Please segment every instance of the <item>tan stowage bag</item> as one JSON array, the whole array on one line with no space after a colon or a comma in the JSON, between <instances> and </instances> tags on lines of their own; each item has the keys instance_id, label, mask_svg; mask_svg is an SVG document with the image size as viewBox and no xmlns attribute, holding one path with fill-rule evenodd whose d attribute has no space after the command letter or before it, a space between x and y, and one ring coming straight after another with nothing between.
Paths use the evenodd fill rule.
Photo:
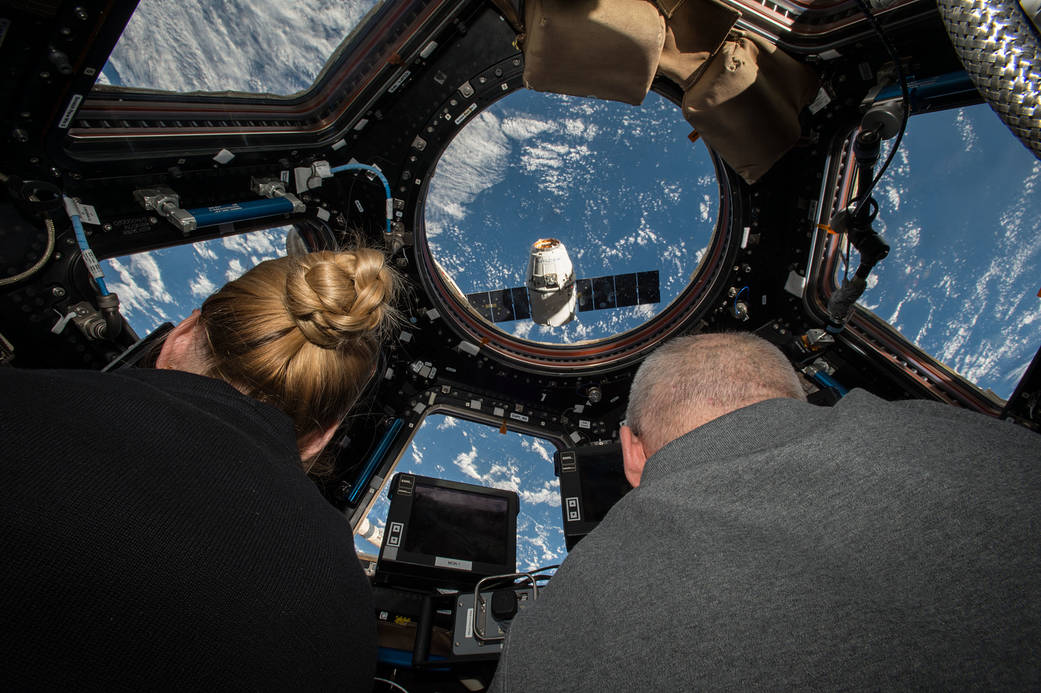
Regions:
<instances>
[{"instance_id":1,"label":"tan stowage bag","mask_svg":"<svg viewBox=\"0 0 1041 693\"><path fill-rule=\"evenodd\" d=\"M727 40L717 54L707 65L695 83L686 90L682 104L684 116L713 149L749 183L755 182L798 141L801 129L798 117L800 112L813 98L818 88L817 79L811 70L759 37L749 35Z\"/></svg>"},{"instance_id":2,"label":"tan stowage bag","mask_svg":"<svg viewBox=\"0 0 1041 693\"><path fill-rule=\"evenodd\" d=\"M645 0L527 0L525 11L526 30L524 84L530 89L581 96L589 96L639 105L648 92L656 71L665 36L665 21L654 4Z\"/></svg>"},{"instance_id":3,"label":"tan stowage bag","mask_svg":"<svg viewBox=\"0 0 1041 693\"><path fill-rule=\"evenodd\" d=\"M525 12L525 85L531 89L640 104L646 95L656 74L675 82L684 92L682 104L684 117L716 152L750 184L756 181L799 140L800 133L799 112L814 98L818 85L814 72L760 37L732 30L741 13L715 0L527 0Z\"/></svg>"}]
</instances>

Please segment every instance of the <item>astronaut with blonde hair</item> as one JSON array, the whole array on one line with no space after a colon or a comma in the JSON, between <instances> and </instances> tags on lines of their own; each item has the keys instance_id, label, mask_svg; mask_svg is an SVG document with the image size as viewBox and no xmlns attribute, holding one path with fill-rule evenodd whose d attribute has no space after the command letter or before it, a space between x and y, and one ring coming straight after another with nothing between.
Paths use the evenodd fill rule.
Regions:
<instances>
[{"instance_id":1,"label":"astronaut with blonde hair","mask_svg":"<svg viewBox=\"0 0 1041 693\"><path fill-rule=\"evenodd\" d=\"M322 450L357 399L376 367L380 343L398 316L393 304L400 281L379 250L365 248L349 252L322 251L265 261L216 292L167 336L156 362L157 368L178 369L224 380L243 393L279 408L292 419L302 459L310 464Z\"/></svg>"},{"instance_id":2,"label":"astronaut with blonde hair","mask_svg":"<svg viewBox=\"0 0 1041 693\"><path fill-rule=\"evenodd\" d=\"M1 369L0 436L6 448L0 468L0 526L6 552L0 574L0 613L9 632L17 634L6 651L0 686L10 690L68 689L371 690L376 658L376 629L371 590L355 554L350 523L323 497L310 477L323 449L376 371L382 341L396 322L399 279L379 250L361 249L286 257L265 262L220 289L167 336L153 369L126 369L111 373Z\"/></svg>"}]
</instances>

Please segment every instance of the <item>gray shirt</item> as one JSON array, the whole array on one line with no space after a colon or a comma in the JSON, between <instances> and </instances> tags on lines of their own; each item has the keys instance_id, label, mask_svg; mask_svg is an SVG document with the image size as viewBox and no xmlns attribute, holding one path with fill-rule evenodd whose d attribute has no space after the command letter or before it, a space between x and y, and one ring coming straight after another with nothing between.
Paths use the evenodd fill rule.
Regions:
<instances>
[{"instance_id":1,"label":"gray shirt","mask_svg":"<svg viewBox=\"0 0 1041 693\"><path fill-rule=\"evenodd\" d=\"M856 390L830 409L791 400L770 400L730 413L668 444L648 461L641 481L572 552L536 602L516 617L492 687L496 691L613 691L777 688L1037 687L1041 679L1041 436L1024 429L946 405L920 401L890 403Z\"/></svg>"}]
</instances>

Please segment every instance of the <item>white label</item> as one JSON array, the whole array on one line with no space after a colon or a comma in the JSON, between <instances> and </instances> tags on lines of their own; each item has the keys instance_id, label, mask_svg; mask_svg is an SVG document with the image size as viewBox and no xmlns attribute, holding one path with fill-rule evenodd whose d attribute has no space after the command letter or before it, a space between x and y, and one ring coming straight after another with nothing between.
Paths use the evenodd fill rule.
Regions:
<instances>
[{"instance_id":1,"label":"white label","mask_svg":"<svg viewBox=\"0 0 1041 693\"><path fill-rule=\"evenodd\" d=\"M416 412L417 413L421 414L424 410L424 406L422 402L419 402L415 404L413 408Z\"/></svg>"},{"instance_id":2,"label":"white label","mask_svg":"<svg viewBox=\"0 0 1041 693\"><path fill-rule=\"evenodd\" d=\"M584 420L579 420L578 424L580 429L591 429L591 425L590 421Z\"/></svg>"},{"instance_id":3,"label":"white label","mask_svg":"<svg viewBox=\"0 0 1041 693\"><path fill-rule=\"evenodd\" d=\"M74 94L71 98L62 118L59 123L58 127L61 129L67 129L69 126L79 106L83 100L83 95L78 94Z\"/></svg>"},{"instance_id":4,"label":"white label","mask_svg":"<svg viewBox=\"0 0 1041 693\"><path fill-rule=\"evenodd\" d=\"M458 570L467 571L471 571L473 567L471 561L457 559L445 557L436 556L434 563L435 567L443 567Z\"/></svg>"},{"instance_id":5,"label":"white label","mask_svg":"<svg viewBox=\"0 0 1041 693\"><path fill-rule=\"evenodd\" d=\"M325 209L319 207L316 211L316 216L323 221L328 221L331 217L331 213Z\"/></svg>"},{"instance_id":6,"label":"white label","mask_svg":"<svg viewBox=\"0 0 1041 693\"><path fill-rule=\"evenodd\" d=\"M475 101L459 116L455 119L454 123L457 125L461 124L464 121L477 109L477 105Z\"/></svg>"},{"instance_id":7,"label":"white label","mask_svg":"<svg viewBox=\"0 0 1041 693\"><path fill-rule=\"evenodd\" d=\"M743 249L747 248L748 243L750 234L750 227L746 226L743 230L742 240L740 247Z\"/></svg>"},{"instance_id":8,"label":"white label","mask_svg":"<svg viewBox=\"0 0 1041 693\"><path fill-rule=\"evenodd\" d=\"M86 265L91 275L95 278L99 278L103 277L103 272L91 249L82 250L82 255Z\"/></svg>"},{"instance_id":9,"label":"white label","mask_svg":"<svg viewBox=\"0 0 1041 693\"><path fill-rule=\"evenodd\" d=\"M789 274L789 275L784 287L786 291L796 296L801 297L803 294L805 286L805 278L793 270Z\"/></svg>"},{"instance_id":10,"label":"white label","mask_svg":"<svg viewBox=\"0 0 1041 693\"><path fill-rule=\"evenodd\" d=\"M432 406L435 403L436 399L436 393L432 391L429 395L428 400L428 406Z\"/></svg>"},{"instance_id":11,"label":"white label","mask_svg":"<svg viewBox=\"0 0 1041 693\"><path fill-rule=\"evenodd\" d=\"M434 309L429 309L426 313L427 318L432 321L437 319L441 316L438 311Z\"/></svg>"},{"instance_id":12,"label":"white label","mask_svg":"<svg viewBox=\"0 0 1041 693\"><path fill-rule=\"evenodd\" d=\"M355 206L359 213L364 213L364 208L360 201L356 199L355 202Z\"/></svg>"},{"instance_id":13,"label":"white label","mask_svg":"<svg viewBox=\"0 0 1041 693\"><path fill-rule=\"evenodd\" d=\"M826 106L831 102L831 98L823 87L821 87L814 101L808 107L811 113L815 114Z\"/></svg>"},{"instance_id":14,"label":"white label","mask_svg":"<svg viewBox=\"0 0 1041 693\"><path fill-rule=\"evenodd\" d=\"M212 206L206 208L208 211L217 214L238 211L244 209L237 203L229 203L227 204Z\"/></svg>"},{"instance_id":15,"label":"white label","mask_svg":"<svg viewBox=\"0 0 1041 693\"><path fill-rule=\"evenodd\" d=\"M530 420L530 417L516 412L510 412L510 418L519 421L526 423Z\"/></svg>"},{"instance_id":16,"label":"white label","mask_svg":"<svg viewBox=\"0 0 1041 693\"><path fill-rule=\"evenodd\" d=\"M288 184L290 179L290 170L282 170L280 173L280 179L283 183Z\"/></svg>"},{"instance_id":17,"label":"white label","mask_svg":"<svg viewBox=\"0 0 1041 693\"><path fill-rule=\"evenodd\" d=\"M474 344L467 341L461 341L459 345L458 344L458 349L463 352L475 356L479 353L480 350L478 346Z\"/></svg>"},{"instance_id":18,"label":"white label","mask_svg":"<svg viewBox=\"0 0 1041 693\"><path fill-rule=\"evenodd\" d=\"M466 639L473 639L474 621L474 607L467 608L465 634Z\"/></svg>"},{"instance_id":19,"label":"white label","mask_svg":"<svg viewBox=\"0 0 1041 693\"><path fill-rule=\"evenodd\" d=\"M569 437L576 445L581 439L581 435L576 431L570 434Z\"/></svg>"},{"instance_id":20,"label":"white label","mask_svg":"<svg viewBox=\"0 0 1041 693\"><path fill-rule=\"evenodd\" d=\"M411 73L408 69L388 88L388 93L393 93L410 77Z\"/></svg>"},{"instance_id":21,"label":"white label","mask_svg":"<svg viewBox=\"0 0 1041 693\"><path fill-rule=\"evenodd\" d=\"M331 150L336 151L347 145L345 139L340 139L331 145Z\"/></svg>"},{"instance_id":22,"label":"white label","mask_svg":"<svg viewBox=\"0 0 1041 693\"><path fill-rule=\"evenodd\" d=\"M236 156L231 151L222 148L212 159L219 164L225 164L231 161Z\"/></svg>"},{"instance_id":23,"label":"white label","mask_svg":"<svg viewBox=\"0 0 1041 693\"><path fill-rule=\"evenodd\" d=\"M493 415L496 417L500 417L504 416L505 412L505 410L501 407L495 407L493 410Z\"/></svg>"},{"instance_id":24,"label":"white label","mask_svg":"<svg viewBox=\"0 0 1041 693\"><path fill-rule=\"evenodd\" d=\"M478 399L472 399L468 404L468 408L480 410L482 407L482 401Z\"/></svg>"},{"instance_id":25,"label":"white label","mask_svg":"<svg viewBox=\"0 0 1041 693\"><path fill-rule=\"evenodd\" d=\"M79 214L82 222L88 224L97 225L101 224L95 208L91 205L80 203L78 204Z\"/></svg>"}]
</instances>

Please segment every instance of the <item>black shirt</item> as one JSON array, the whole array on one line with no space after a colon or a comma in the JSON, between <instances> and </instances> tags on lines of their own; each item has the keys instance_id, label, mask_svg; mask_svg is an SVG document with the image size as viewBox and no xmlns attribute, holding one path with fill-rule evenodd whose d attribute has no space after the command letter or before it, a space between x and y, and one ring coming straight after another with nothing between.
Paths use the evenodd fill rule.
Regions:
<instances>
[{"instance_id":1,"label":"black shirt","mask_svg":"<svg viewBox=\"0 0 1041 693\"><path fill-rule=\"evenodd\" d=\"M376 637L371 591L356 557L350 525L320 494L301 469L291 422L281 411L243 395L221 381L176 371L135 370L112 373L0 370L0 619L7 637L0 672L0 688L90 689L370 690L375 667Z\"/></svg>"}]
</instances>

